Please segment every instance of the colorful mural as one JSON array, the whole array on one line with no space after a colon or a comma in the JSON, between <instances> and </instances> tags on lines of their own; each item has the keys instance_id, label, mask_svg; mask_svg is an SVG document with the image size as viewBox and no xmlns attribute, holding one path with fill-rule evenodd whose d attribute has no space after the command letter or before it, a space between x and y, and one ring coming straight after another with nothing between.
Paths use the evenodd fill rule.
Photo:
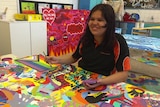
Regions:
<instances>
[{"instance_id":1,"label":"colorful mural","mask_svg":"<svg viewBox=\"0 0 160 107\"><path fill-rule=\"evenodd\" d=\"M60 9L44 9L42 10L43 14L43 19L47 21L47 31L48 53L49 55L58 56L72 52L75 50L79 40L81 36L85 29L86 23L87 18L89 14L89 11L85 10L78 10Z\"/></svg>"},{"instance_id":2,"label":"colorful mural","mask_svg":"<svg viewBox=\"0 0 160 107\"><path fill-rule=\"evenodd\" d=\"M149 76L136 73L131 72L130 71L129 76L126 82L135 86L137 86L150 91L155 92L159 94L160 94L160 78L151 77Z\"/></svg>"},{"instance_id":3,"label":"colorful mural","mask_svg":"<svg viewBox=\"0 0 160 107\"><path fill-rule=\"evenodd\" d=\"M82 82L91 78L94 79L105 77L104 76L93 73L72 65L59 65L59 64L51 66L44 61L44 56L40 55L36 56L30 56L12 61L1 61L0 64L0 107L160 107L160 95L158 94L130 84L124 83L113 84L105 86L101 86L96 88L92 90L87 90L83 87Z\"/></svg>"},{"instance_id":4,"label":"colorful mural","mask_svg":"<svg viewBox=\"0 0 160 107\"><path fill-rule=\"evenodd\" d=\"M160 70L160 53L152 52L147 51L143 52L141 56L133 58L135 59L146 64L151 65L157 67L159 67Z\"/></svg>"}]
</instances>

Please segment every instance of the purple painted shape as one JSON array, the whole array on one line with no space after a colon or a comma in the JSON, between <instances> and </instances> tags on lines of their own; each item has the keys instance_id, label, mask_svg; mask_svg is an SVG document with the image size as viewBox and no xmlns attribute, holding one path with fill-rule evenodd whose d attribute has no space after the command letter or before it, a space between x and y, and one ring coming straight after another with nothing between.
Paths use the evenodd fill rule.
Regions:
<instances>
[{"instance_id":1,"label":"purple painted shape","mask_svg":"<svg viewBox=\"0 0 160 107\"><path fill-rule=\"evenodd\" d=\"M100 104L100 107L114 107L114 106L108 103L106 103L104 102Z\"/></svg>"},{"instance_id":2,"label":"purple painted shape","mask_svg":"<svg viewBox=\"0 0 160 107\"><path fill-rule=\"evenodd\" d=\"M91 85L94 84L98 83L97 82L97 79L87 79L89 80L84 80L83 83L87 83Z\"/></svg>"}]
</instances>

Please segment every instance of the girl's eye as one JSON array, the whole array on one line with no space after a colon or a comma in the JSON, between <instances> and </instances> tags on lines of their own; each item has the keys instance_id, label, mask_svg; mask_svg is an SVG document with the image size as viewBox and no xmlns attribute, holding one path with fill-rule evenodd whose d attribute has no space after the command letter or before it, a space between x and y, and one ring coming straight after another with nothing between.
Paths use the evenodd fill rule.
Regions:
<instances>
[{"instance_id":1,"label":"girl's eye","mask_svg":"<svg viewBox=\"0 0 160 107\"><path fill-rule=\"evenodd\" d=\"M100 20L100 22L105 20L102 19L98 19L99 22Z\"/></svg>"},{"instance_id":2,"label":"girl's eye","mask_svg":"<svg viewBox=\"0 0 160 107\"><path fill-rule=\"evenodd\" d=\"M104 19L98 19L90 18L90 21L95 21L96 20L100 22L104 21Z\"/></svg>"},{"instance_id":3,"label":"girl's eye","mask_svg":"<svg viewBox=\"0 0 160 107\"><path fill-rule=\"evenodd\" d=\"M90 21L93 21L95 19L91 18L90 17Z\"/></svg>"}]
</instances>

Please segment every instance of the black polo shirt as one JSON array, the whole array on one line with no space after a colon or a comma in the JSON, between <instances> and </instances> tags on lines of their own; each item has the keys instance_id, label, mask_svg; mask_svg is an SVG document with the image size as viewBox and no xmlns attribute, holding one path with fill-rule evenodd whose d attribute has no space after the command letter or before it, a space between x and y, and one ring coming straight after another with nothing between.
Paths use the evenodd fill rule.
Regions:
<instances>
[{"instance_id":1,"label":"black polo shirt","mask_svg":"<svg viewBox=\"0 0 160 107\"><path fill-rule=\"evenodd\" d=\"M81 58L78 63L78 66L86 70L94 72L100 74L108 76L109 75L118 71L126 71L130 70L129 53L128 45L127 44L125 40L122 35L116 34L117 41L116 42L114 46L114 52L112 53L105 53L101 51L101 46L96 47L94 43L89 46L87 46L83 47L80 42L79 45L77 47L76 51L74 52L72 56L73 58L79 60L77 59Z\"/></svg>"}]
</instances>

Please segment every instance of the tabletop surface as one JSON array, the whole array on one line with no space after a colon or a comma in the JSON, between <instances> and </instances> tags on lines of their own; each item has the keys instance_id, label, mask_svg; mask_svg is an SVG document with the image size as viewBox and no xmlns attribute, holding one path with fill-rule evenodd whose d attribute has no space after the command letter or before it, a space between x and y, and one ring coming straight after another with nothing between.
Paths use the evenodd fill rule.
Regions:
<instances>
[{"instance_id":1,"label":"tabletop surface","mask_svg":"<svg viewBox=\"0 0 160 107\"><path fill-rule=\"evenodd\" d=\"M1 61L0 64L0 105L4 107L150 107L148 106L155 107L160 107L160 102L159 94L146 90L142 88L128 84L123 82L121 83L98 87L92 90L87 90L83 87L82 82L91 78L94 79L105 77L104 76L87 71L75 66L71 65L52 65L52 67L44 61L44 56L40 55L33 56L27 56L23 58L13 61L14 60L8 61Z\"/></svg>"},{"instance_id":2,"label":"tabletop surface","mask_svg":"<svg viewBox=\"0 0 160 107\"><path fill-rule=\"evenodd\" d=\"M160 38L150 37L142 36L127 34L125 34L123 35L126 40L129 47L132 48L142 50L156 52L160 53Z\"/></svg>"}]
</instances>

